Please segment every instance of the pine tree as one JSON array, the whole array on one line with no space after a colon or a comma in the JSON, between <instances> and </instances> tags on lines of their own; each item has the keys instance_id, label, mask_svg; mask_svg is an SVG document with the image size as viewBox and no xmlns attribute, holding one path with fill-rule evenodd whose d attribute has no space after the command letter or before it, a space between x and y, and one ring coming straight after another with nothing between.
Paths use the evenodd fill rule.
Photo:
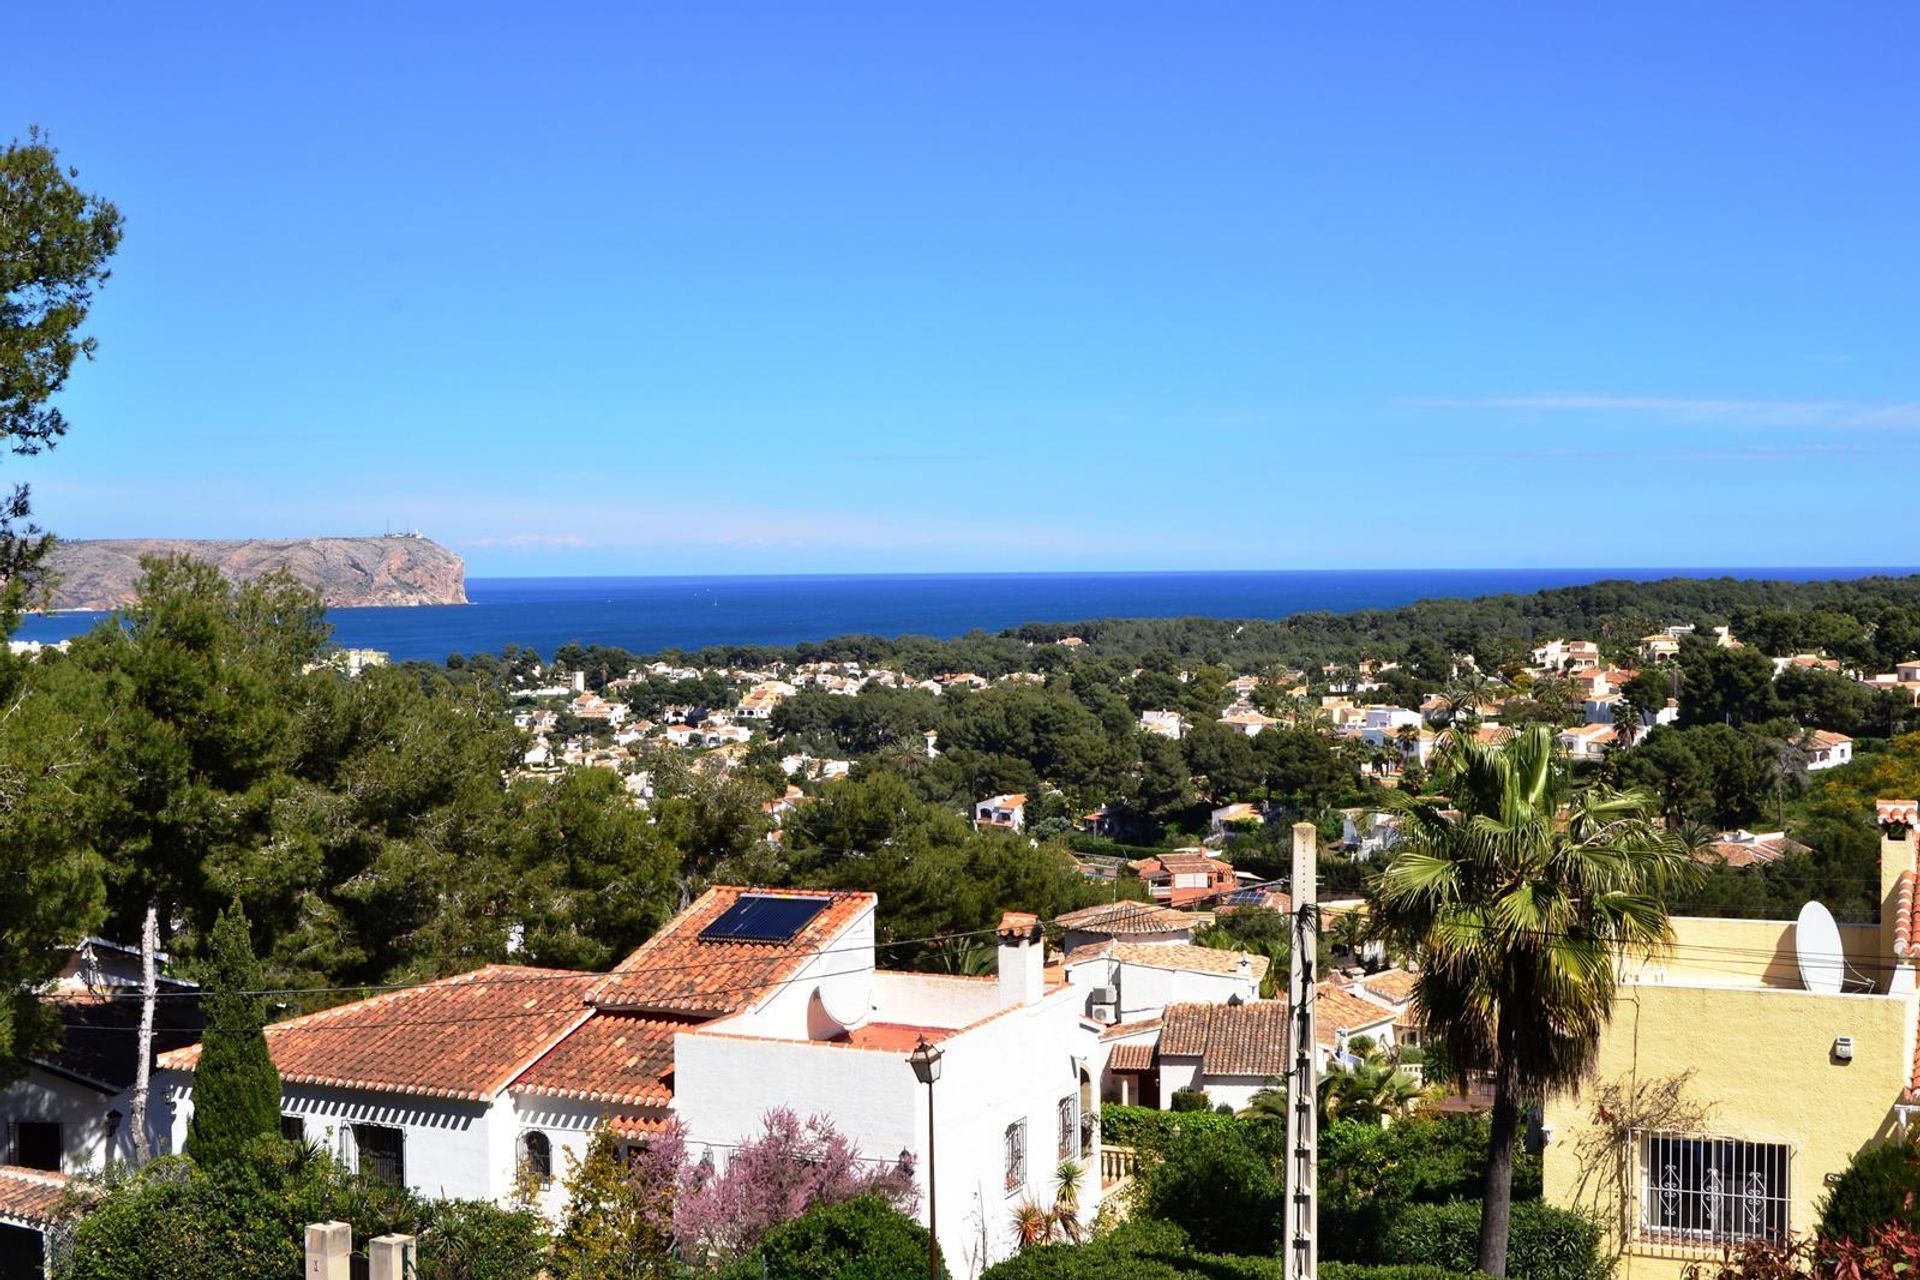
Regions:
<instances>
[{"instance_id":1,"label":"pine tree","mask_svg":"<svg viewBox=\"0 0 1920 1280\"><path fill-rule=\"evenodd\" d=\"M243 1154L258 1139L279 1134L281 1081L270 1057L263 1030L265 1005L261 995L261 970L252 947L248 923L237 900L216 921L210 937L210 966L203 1001L208 1020L194 1083L194 1107L186 1142L187 1152L202 1165L213 1165Z\"/></svg>"}]
</instances>

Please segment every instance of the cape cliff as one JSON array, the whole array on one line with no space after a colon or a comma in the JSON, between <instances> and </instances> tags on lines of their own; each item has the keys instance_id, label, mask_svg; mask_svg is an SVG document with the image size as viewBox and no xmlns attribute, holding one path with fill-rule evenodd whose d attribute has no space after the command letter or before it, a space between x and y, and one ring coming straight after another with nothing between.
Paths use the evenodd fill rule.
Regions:
<instances>
[{"instance_id":1,"label":"cape cliff","mask_svg":"<svg viewBox=\"0 0 1920 1280\"><path fill-rule=\"evenodd\" d=\"M144 556L187 555L214 565L225 576L241 582L284 568L297 580L319 592L327 606L333 608L465 604L464 563L458 554L422 536L400 536L226 540L163 539L81 540L57 544L46 565L54 580L52 607L63 610L103 610L132 603Z\"/></svg>"}]
</instances>

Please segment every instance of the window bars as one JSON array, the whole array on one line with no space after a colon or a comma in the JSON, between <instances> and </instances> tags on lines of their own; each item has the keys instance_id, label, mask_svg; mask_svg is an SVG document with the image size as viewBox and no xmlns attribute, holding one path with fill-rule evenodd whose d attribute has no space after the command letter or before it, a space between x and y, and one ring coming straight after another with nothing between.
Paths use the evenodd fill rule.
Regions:
<instances>
[{"instance_id":1,"label":"window bars","mask_svg":"<svg viewBox=\"0 0 1920 1280\"><path fill-rule=\"evenodd\" d=\"M1005 1134L1005 1189L1010 1193L1024 1187L1026 1180L1027 1142L1027 1126L1025 1120L1019 1120L1006 1127Z\"/></svg>"},{"instance_id":2,"label":"window bars","mask_svg":"<svg viewBox=\"0 0 1920 1280\"><path fill-rule=\"evenodd\" d=\"M1639 1206L1638 1239L1694 1247L1715 1247L1751 1241L1785 1242L1789 1229L1790 1181L1790 1148L1784 1144L1664 1131L1642 1131L1635 1134Z\"/></svg>"},{"instance_id":3,"label":"window bars","mask_svg":"<svg viewBox=\"0 0 1920 1280\"><path fill-rule=\"evenodd\" d=\"M1079 1132L1078 1103L1075 1097L1067 1096L1060 1099L1058 1106L1058 1125L1057 1158L1062 1161L1074 1158L1079 1154Z\"/></svg>"}]
</instances>

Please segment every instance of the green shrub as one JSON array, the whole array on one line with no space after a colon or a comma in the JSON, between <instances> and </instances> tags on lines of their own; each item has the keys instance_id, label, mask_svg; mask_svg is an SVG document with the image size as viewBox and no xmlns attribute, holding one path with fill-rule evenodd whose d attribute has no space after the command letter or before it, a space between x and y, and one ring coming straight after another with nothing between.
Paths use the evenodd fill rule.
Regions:
<instances>
[{"instance_id":1,"label":"green shrub","mask_svg":"<svg viewBox=\"0 0 1920 1280\"><path fill-rule=\"evenodd\" d=\"M1209 1252L1271 1255L1277 1240L1274 1223L1284 1201L1284 1187L1269 1154L1252 1141L1251 1126L1242 1125L1229 1130L1189 1132L1167 1146L1139 1174L1137 1212L1141 1216L1179 1225L1187 1232L1195 1248Z\"/></svg>"},{"instance_id":2,"label":"green shrub","mask_svg":"<svg viewBox=\"0 0 1920 1280\"><path fill-rule=\"evenodd\" d=\"M1207 1096L1202 1090L1177 1090L1171 1095L1170 1110L1175 1113L1188 1113L1205 1112L1211 1109Z\"/></svg>"},{"instance_id":3,"label":"green shrub","mask_svg":"<svg viewBox=\"0 0 1920 1280\"><path fill-rule=\"evenodd\" d=\"M408 1192L349 1174L325 1155L274 1138L255 1143L243 1156L203 1169L185 1157L167 1157L152 1163L124 1182L113 1185L75 1230L70 1252L59 1272L63 1280L281 1280L300 1273L304 1265L303 1234L307 1223L335 1219L351 1223L357 1241L394 1231L418 1235L430 1220L428 1208Z\"/></svg>"},{"instance_id":4,"label":"green shrub","mask_svg":"<svg viewBox=\"0 0 1920 1280\"><path fill-rule=\"evenodd\" d=\"M1606 1269L1600 1255L1600 1230L1595 1223L1577 1213L1532 1201L1512 1205L1508 1251L1508 1274L1518 1280L1600 1280ZM1463 1200L1442 1204L1409 1204L1398 1212L1387 1227L1381 1246L1382 1262L1435 1267L1458 1273L1474 1271L1477 1263L1481 1203Z\"/></svg>"},{"instance_id":5,"label":"green shrub","mask_svg":"<svg viewBox=\"0 0 1920 1280\"><path fill-rule=\"evenodd\" d=\"M537 1280L545 1265L548 1230L545 1220L530 1208L503 1208L486 1201L456 1200L429 1203L430 1220L419 1237L419 1280Z\"/></svg>"},{"instance_id":6,"label":"green shrub","mask_svg":"<svg viewBox=\"0 0 1920 1280\"><path fill-rule=\"evenodd\" d=\"M1920 1227L1920 1153L1911 1142L1893 1140L1869 1147L1856 1155L1820 1202L1817 1235L1830 1240L1868 1241L1875 1228L1891 1222Z\"/></svg>"},{"instance_id":7,"label":"green shrub","mask_svg":"<svg viewBox=\"0 0 1920 1280\"><path fill-rule=\"evenodd\" d=\"M1171 1223L1134 1220L1081 1246L1051 1245L1027 1250L986 1270L980 1280L1282 1280L1282 1266L1276 1257L1214 1255L1194 1249L1185 1233Z\"/></svg>"},{"instance_id":8,"label":"green shrub","mask_svg":"<svg viewBox=\"0 0 1920 1280\"><path fill-rule=\"evenodd\" d=\"M774 1228L754 1251L738 1260L722 1274L722 1280L895 1280L926 1275L929 1237L926 1230L874 1195L866 1194L832 1205L814 1208L795 1220Z\"/></svg>"},{"instance_id":9,"label":"green shrub","mask_svg":"<svg viewBox=\"0 0 1920 1280\"><path fill-rule=\"evenodd\" d=\"M1373 1265L1336 1262L1323 1262L1318 1270L1319 1280L1483 1280L1478 1272L1460 1273L1436 1266L1379 1264Z\"/></svg>"}]
</instances>

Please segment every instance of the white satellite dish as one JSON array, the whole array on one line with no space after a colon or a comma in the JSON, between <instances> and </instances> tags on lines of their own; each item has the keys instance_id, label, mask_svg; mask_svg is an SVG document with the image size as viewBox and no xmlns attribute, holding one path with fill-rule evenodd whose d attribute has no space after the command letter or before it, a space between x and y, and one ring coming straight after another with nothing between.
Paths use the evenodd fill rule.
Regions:
<instances>
[{"instance_id":1,"label":"white satellite dish","mask_svg":"<svg viewBox=\"0 0 1920 1280\"><path fill-rule=\"evenodd\" d=\"M1800 910L1795 927L1795 942L1800 975L1807 990L1823 994L1841 993L1845 974L1845 962L1839 930L1829 910L1817 901L1810 901Z\"/></svg>"}]
</instances>

